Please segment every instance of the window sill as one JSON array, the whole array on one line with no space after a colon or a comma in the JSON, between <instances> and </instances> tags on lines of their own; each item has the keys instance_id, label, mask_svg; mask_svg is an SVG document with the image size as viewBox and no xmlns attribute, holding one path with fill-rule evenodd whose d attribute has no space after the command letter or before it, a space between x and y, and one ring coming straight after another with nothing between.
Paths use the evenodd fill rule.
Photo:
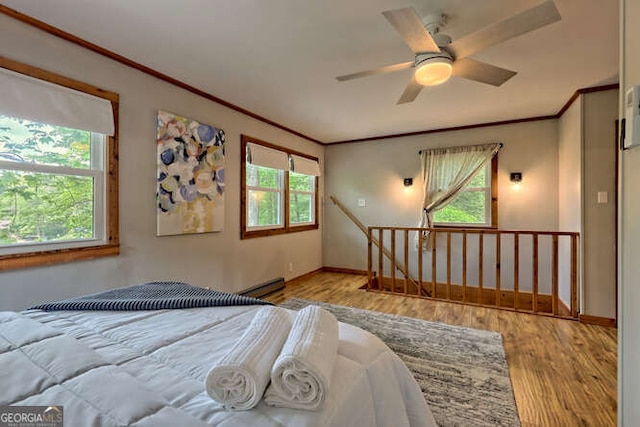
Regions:
<instances>
[{"instance_id":1,"label":"window sill","mask_svg":"<svg viewBox=\"0 0 640 427\"><path fill-rule=\"evenodd\" d=\"M241 239L246 239L262 237L277 235L287 234L306 231L313 230L317 230L320 226L317 224L310 224L312 225L292 226L285 228L281 228L267 229L251 231L241 231Z\"/></svg>"},{"instance_id":2,"label":"window sill","mask_svg":"<svg viewBox=\"0 0 640 427\"><path fill-rule=\"evenodd\" d=\"M17 269L32 267L44 266L81 260L85 260L109 256L114 256L120 253L119 243L118 244L105 245L77 248L71 248L48 251L34 252L6 255L0 256L0 271L12 270Z\"/></svg>"}]
</instances>

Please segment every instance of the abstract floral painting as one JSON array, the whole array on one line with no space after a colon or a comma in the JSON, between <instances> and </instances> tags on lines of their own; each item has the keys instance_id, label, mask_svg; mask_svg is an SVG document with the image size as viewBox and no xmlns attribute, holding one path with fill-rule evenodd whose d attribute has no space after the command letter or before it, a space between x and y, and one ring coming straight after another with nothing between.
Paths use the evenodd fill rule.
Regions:
<instances>
[{"instance_id":1,"label":"abstract floral painting","mask_svg":"<svg viewBox=\"0 0 640 427\"><path fill-rule=\"evenodd\" d=\"M223 231L224 222L224 197L225 135L224 130L164 111L158 111L157 122L157 236Z\"/></svg>"}]
</instances>

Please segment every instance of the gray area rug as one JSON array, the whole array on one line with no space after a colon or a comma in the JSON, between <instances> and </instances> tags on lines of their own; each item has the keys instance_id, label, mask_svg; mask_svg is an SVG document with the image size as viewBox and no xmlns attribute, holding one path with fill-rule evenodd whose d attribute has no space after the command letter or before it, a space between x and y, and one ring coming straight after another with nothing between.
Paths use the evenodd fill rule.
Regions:
<instances>
[{"instance_id":1,"label":"gray area rug","mask_svg":"<svg viewBox=\"0 0 640 427\"><path fill-rule=\"evenodd\" d=\"M296 310L311 304L318 305L333 313L340 321L357 326L370 332L382 339L407 365L419 384L439 426L520 426L501 335L499 333L455 326L366 310L295 298L286 301L281 306Z\"/></svg>"}]
</instances>

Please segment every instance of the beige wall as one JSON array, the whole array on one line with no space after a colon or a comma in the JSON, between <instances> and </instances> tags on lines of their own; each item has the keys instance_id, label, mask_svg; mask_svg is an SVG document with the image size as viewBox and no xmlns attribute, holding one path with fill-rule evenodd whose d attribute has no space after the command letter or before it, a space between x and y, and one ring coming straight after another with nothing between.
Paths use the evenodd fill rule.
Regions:
<instances>
[{"instance_id":1,"label":"beige wall","mask_svg":"<svg viewBox=\"0 0 640 427\"><path fill-rule=\"evenodd\" d=\"M583 284L582 313L607 318L616 318L616 217L615 186L617 146L615 123L618 113L618 90L611 90L602 92L588 93L581 96L584 100L583 105L583 229L582 237L583 255ZM608 203L598 203L598 192L607 192Z\"/></svg>"},{"instance_id":2,"label":"beige wall","mask_svg":"<svg viewBox=\"0 0 640 427\"><path fill-rule=\"evenodd\" d=\"M640 182L640 148L636 147L621 154L620 232L619 236L621 255L619 260L620 276L619 305L619 367L618 372L619 396L619 425L627 427L640 425L640 341L639 337L640 325L640 193L638 186ZM621 87L623 95L629 87L640 84L640 19L640 2L636 0L622 0L622 17ZM624 99L621 95L620 104L623 109Z\"/></svg>"},{"instance_id":3,"label":"beige wall","mask_svg":"<svg viewBox=\"0 0 640 427\"><path fill-rule=\"evenodd\" d=\"M579 97L565 112L559 120L559 136L558 157L560 166L558 172L558 214L559 230L582 233L582 122L583 98ZM561 258L559 264L560 273L559 294L565 305L570 306L570 281L566 280L571 267L569 259ZM566 250L567 242L560 242L561 248Z\"/></svg>"},{"instance_id":4,"label":"beige wall","mask_svg":"<svg viewBox=\"0 0 640 427\"><path fill-rule=\"evenodd\" d=\"M324 148L226 108L13 20L0 14L0 26L2 30L1 55L55 72L120 94L120 226L122 247L120 256L40 268L27 269L0 273L0 309L20 309L44 300L59 299L149 280L177 279L226 291L239 291L277 277L292 278L322 267L321 240L322 230L240 241L240 232L240 133L246 134L319 157L324 165ZM159 108L212 124L225 130L227 159L226 171L225 224L223 232L197 235L155 237L155 147L156 113ZM289 271L288 264L293 263L293 271Z\"/></svg>"},{"instance_id":5,"label":"beige wall","mask_svg":"<svg viewBox=\"0 0 640 427\"><path fill-rule=\"evenodd\" d=\"M546 230L553 231L558 227L558 190L557 120L539 121L377 141L328 146L326 150L326 199L323 261L325 266L358 269L366 269L366 238L327 198L333 194L366 225L407 226L417 226L420 218L421 196L418 150L425 148L500 142L505 143L499 155L498 193L499 225L502 229ZM523 180L521 190L516 192L509 181L509 172L523 172ZM403 177L414 177L414 184L410 193L405 192L402 181ZM366 207L357 207L357 199L365 199Z\"/></svg>"},{"instance_id":6,"label":"beige wall","mask_svg":"<svg viewBox=\"0 0 640 427\"><path fill-rule=\"evenodd\" d=\"M560 167L558 171L558 195L559 199L558 208L558 226L564 231L580 232L582 219L581 210L575 208L582 205L582 149L581 145L582 137L582 104L583 98L579 97L563 115L559 120L559 140L558 155Z\"/></svg>"},{"instance_id":7,"label":"beige wall","mask_svg":"<svg viewBox=\"0 0 640 427\"><path fill-rule=\"evenodd\" d=\"M580 313L607 318L616 318L616 264L615 255L616 233L615 227L616 215L615 197L616 155L615 121L617 117L617 90L581 94L559 120L559 148L558 152L560 168L558 176L559 196L559 228L565 231L576 231L581 233L581 259L580 264L581 284ZM560 259L560 295L565 303L569 302L570 291L566 273L570 267L569 259ZM608 203L597 203L598 192L607 192Z\"/></svg>"}]
</instances>

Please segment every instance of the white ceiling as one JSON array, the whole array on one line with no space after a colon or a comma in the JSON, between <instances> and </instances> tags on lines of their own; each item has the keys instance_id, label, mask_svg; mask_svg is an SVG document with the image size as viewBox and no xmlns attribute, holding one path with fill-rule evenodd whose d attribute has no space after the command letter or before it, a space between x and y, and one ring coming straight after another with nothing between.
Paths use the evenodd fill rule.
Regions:
<instances>
[{"instance_id":1,"label":"white ceiling","mask_svg":"<svg viewBox=\"0 0 640 427\"><path fill-rule=\"evenodd\" d=\"M499 88L455 77L443 85L424 89L414 103L395 105L411 76L411 69L339 83L334 77L413 59L412 53L380 12L412 5L422 17L434 13L446 13L449 23L443 32L456 39L538 4L541 0L177 0L2 0L3 4L198 88L215 96L322 142L329 142L555 114L577 89L617 82L619 5L617 0L554 0L563 20L474 54L473 58L519 72L516 76Z\"/></svg>"}]
</instances>

